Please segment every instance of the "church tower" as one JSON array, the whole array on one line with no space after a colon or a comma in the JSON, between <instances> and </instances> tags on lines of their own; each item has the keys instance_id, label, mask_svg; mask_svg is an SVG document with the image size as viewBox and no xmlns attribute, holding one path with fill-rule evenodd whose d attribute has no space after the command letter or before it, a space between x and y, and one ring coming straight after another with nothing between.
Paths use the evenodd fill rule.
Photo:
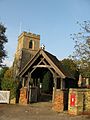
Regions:
<instances>
[{"instance_id":1,"label":"church tower","mask_svg":"<svg viewBox=\"0 0 90 120\"><path fill-rule=\"evenodd\" d=\"M18 37L18 43L17 50L16 51L13 65L14 69L14 75L17 76L17 75L20 71L26 64L36 53L39 49L40 47L40 35L35 34L28 32L30 33L24 32Z\"/></svg>"}]
</instances>

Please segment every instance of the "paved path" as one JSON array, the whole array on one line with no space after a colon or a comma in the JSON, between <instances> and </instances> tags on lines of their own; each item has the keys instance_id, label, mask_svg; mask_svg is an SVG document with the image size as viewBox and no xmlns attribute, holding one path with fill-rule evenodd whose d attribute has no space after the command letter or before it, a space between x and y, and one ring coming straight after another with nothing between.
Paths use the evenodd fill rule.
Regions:
<instances>
[{"instance_id":1,"label":"paved path","mask_svg":"<svg viewBox=\"0 0 90 120\"><path fill-rule=\"evenodd\" d=\"M18 105L14 105L0 104L0 120L90 120L90 116L89 115L73 116L68 115L67 112L63 113L58 113L54 112L51 108L51 103L36 103L38 104L33 104L25 106Z\"/></svg>"}]
</instances>

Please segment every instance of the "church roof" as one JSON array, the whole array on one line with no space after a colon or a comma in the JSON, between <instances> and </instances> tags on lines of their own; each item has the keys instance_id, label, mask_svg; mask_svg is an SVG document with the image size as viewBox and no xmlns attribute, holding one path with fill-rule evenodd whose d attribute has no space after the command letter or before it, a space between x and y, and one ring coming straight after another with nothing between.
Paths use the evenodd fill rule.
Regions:
<instances>
[{"instance_id":1,"label":"church roof","mask_svg":"<svg viewBox=\"0 0 90 120\"><path fill-rule=\"evenodd\" d=\"M46 51L45 52L47 55L53 62L59 69L61 71L62 71L63 74L67 77L72 78L71 74L67 71L65 70L62 64L57 58L57 57L53 55Z\"/></svg>"},{"instance_id":2,"label":"church roof","mask_svg":"<svg viewBox=\"0 0 90 120\"><path fill-rule=\"evenodd\" d=\"M31 58L33 59L30 59L30 60L20 72L18 75L18 76L22 77L34 64L36 60L40 57L41 54L43 57L49 64L58 75L62 78L67 78L65 77L69 78L73 78L73 77L67 70L66 72L62 65L60 61L56 58L57 57L48 52L42 49L39 49L37 53Z\"/></svg>"}]
</instances>

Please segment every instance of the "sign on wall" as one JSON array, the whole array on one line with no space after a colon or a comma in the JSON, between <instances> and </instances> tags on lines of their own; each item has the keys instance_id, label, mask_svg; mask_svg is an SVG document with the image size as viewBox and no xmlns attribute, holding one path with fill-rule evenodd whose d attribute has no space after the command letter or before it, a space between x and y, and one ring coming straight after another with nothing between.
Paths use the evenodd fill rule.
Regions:
<instances>
[{"instance_id":1,"label":"sign on wall","mask_svg":"<svg viewBox=\"0 0 90 120\"><path fill-rule=\"evenodd\" d=\"M75 102L76 94L74 93L72 93L70 97L70 106L74 107L75 106Z\"/></svg>"},{"instance_id":2,"label":"sign on wall","mask_svg":"<svg viewBox=\"0 0 90 120\"><path fill-rule=\"evenodd\" d=\"M10 92L11 91L0 91L0 103L8 103L9 104Z\"/></svg>"}]
</instances>

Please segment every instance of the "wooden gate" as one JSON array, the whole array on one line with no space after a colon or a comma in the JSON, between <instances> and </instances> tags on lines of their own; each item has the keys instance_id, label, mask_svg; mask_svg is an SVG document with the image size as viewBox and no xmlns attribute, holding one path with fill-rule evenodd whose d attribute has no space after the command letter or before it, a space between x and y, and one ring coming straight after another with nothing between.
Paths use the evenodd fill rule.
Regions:
<instances>
[{"instance_id":1,"label":"wooden gate","mask_svg":"<svg viewBox=\"0 0 90 120\"><path fill-rule=\"evenodd\" d=\"M8 103L9 104L10 92L11 91L0 91L0 103Z\"/></svg>"}]
</instances>

